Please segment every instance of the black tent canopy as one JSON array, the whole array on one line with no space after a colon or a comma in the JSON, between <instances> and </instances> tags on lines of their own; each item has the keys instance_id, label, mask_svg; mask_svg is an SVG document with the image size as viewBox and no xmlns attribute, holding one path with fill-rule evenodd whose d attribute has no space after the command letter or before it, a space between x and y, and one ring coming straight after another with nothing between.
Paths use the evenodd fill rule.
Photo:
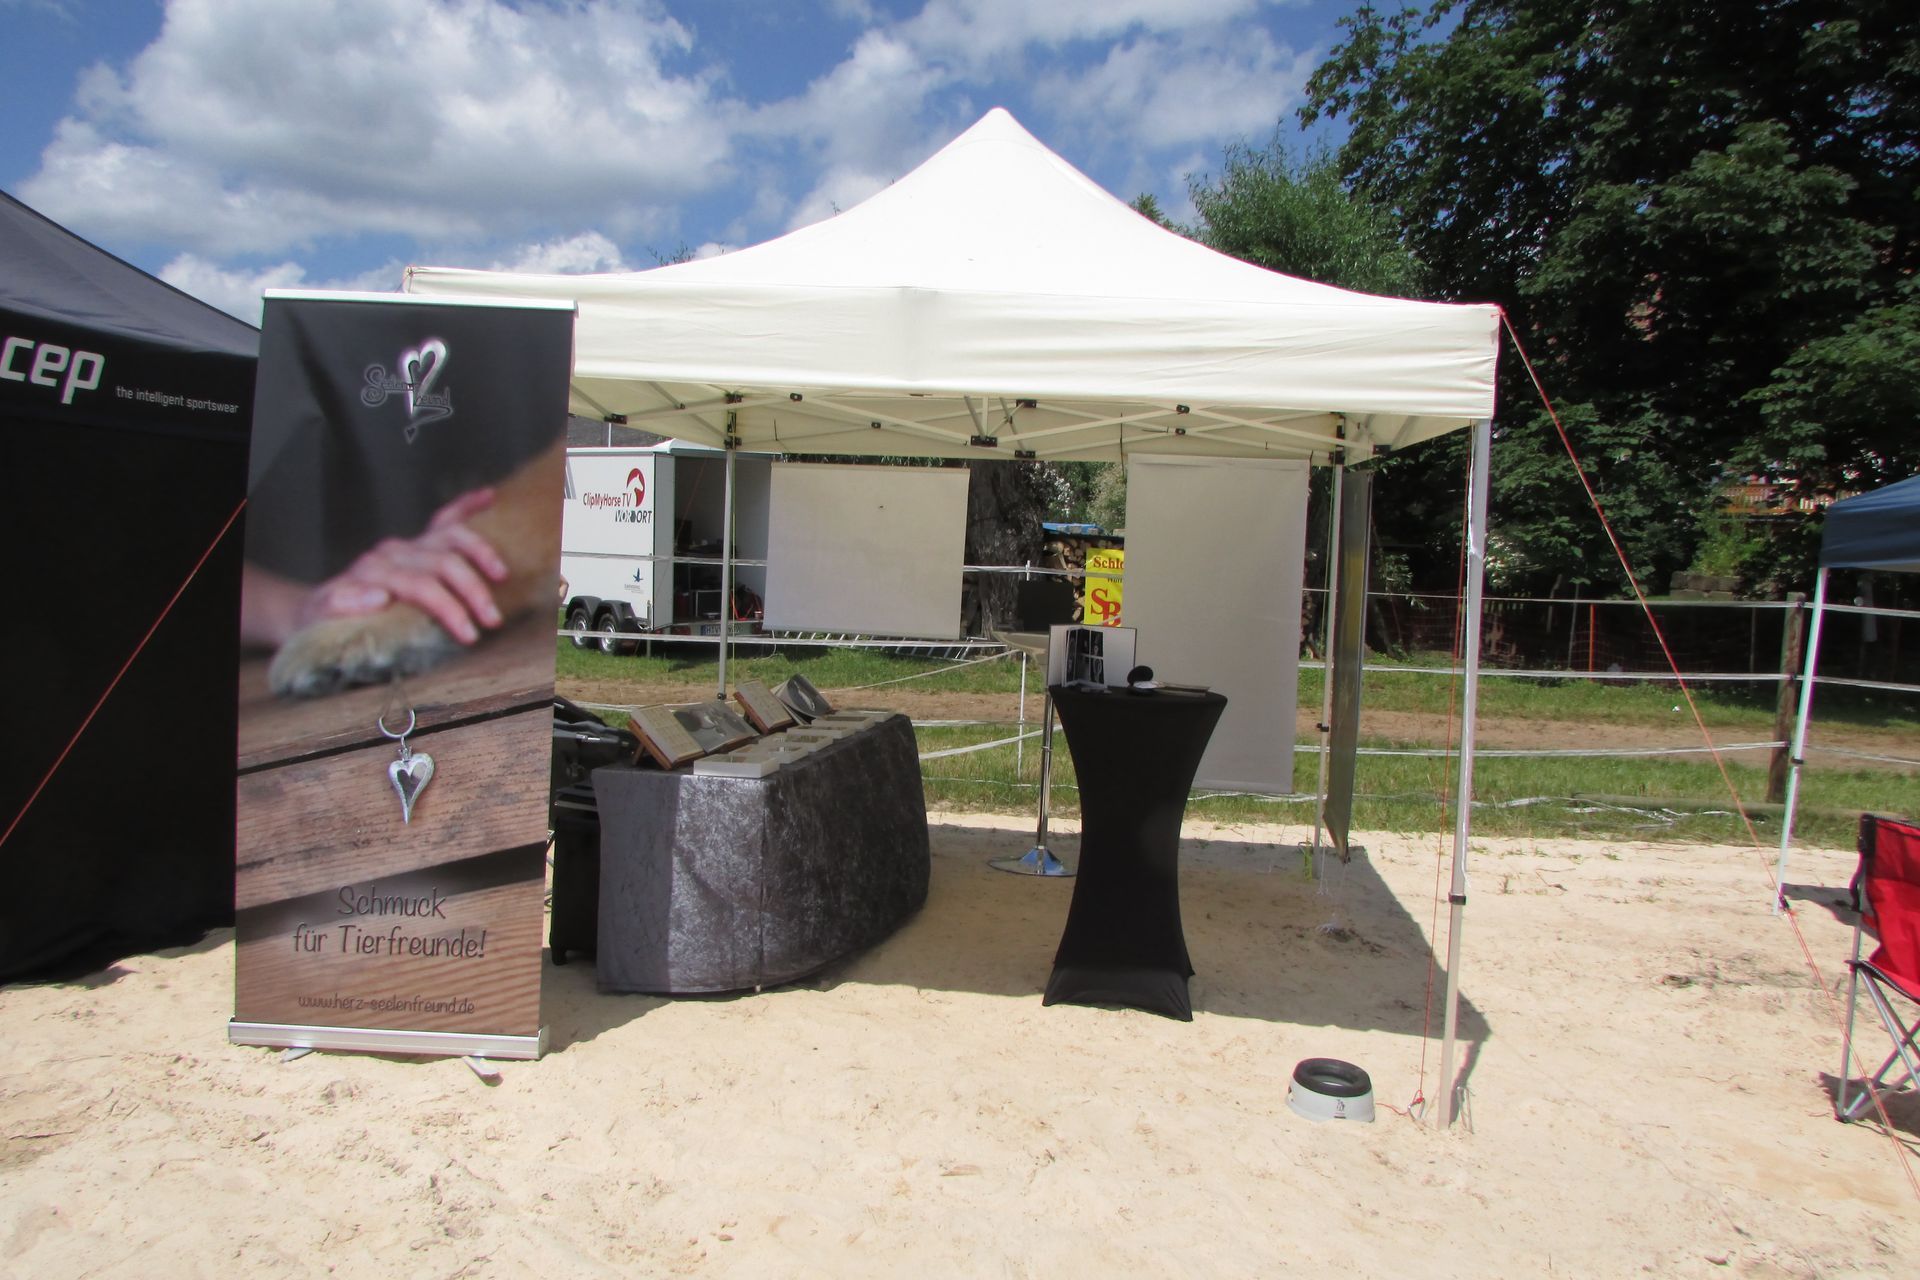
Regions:
<instances>
[{"instance_id":1,"label":"black tent canopy","mask_svg":"<svg viewBox=\"0 0 1920 1280\"><path fill-rule=\"evenodd\" d=\"M243 499L258 331L132 267L0 192L0 503L14 530L0 556L10 600L0 619L0 944L0 980L42 972L85 957L190 939L232 915L233 778L240 549L238 521L221 536Z\"/></svg>"}]
</instances>

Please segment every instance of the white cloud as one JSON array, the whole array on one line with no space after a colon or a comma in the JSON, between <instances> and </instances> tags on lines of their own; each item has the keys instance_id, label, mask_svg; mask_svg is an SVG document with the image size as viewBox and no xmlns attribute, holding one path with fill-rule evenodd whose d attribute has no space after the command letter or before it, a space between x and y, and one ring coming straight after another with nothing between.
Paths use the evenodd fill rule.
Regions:
<instances>
[{"instance_id":1,"label":"white cloud","mask_svg":"<svg viewBox=\"0 0 1920 1280\"><path fill-rule=\"evenodd\" d=\"M932 0L915 17L865 32L842 61L792 99L761 108L749 126L759 137L800 142L812 150L820 176L783 220L788 227L807 224L868 196L921 160L1005 94L1019 94L1055 117L1046 139L1057 145L1077 140L1091 153L1155 152L1267 133L1297 99L1313 64L1276 42L1257 20L1269 0ZM968 91L985 100L976 108Z\"/></svg>"},{"instance_id":2,"label":"white cloud","mask_svg":"<svg viewBox=\"0 0 1920 1280\"><path fill-rule=\"evenodd\" d=\"M404 269L394 261L345 279L309 281L305 267L291 261L258 268L228 268L193 254L180 254L158 271L159 278L179 289L256 326L262 322L263 291L271 288L339 290L361 292L397 292Z\"/></svg>"},{"instance_id":3,"label":"white cloud","mask_svg":"<svg viewBox=\"0 0 1920 1280\"><path fill-rule=\"evenodd\" d=\"M161 34L132 60L92 67L18 195L56 219L129 254L143 250L251 311L262 285L307 283L297 262L426 252L420 260L567 272L646 266L645 246L701 241L697 256L830 216L882 189L996 104L1012 106L1044 140L1128 195L1157 187L1170 213L1185 204L1183 182L1159 187L1173 158L1215 153L1224 141L1267 134L1297 98L1311 63L1269 34L1274 11L1297 0L929 0L899 18L877 0L813 0L814 21L860 24L844 54L785 100L751 99L754 55L784 57L788 50L695 45L706 10L689 0L168 0ZM0 0L4 7L62 0Z\"/></svg>"},{"instance_id":4,"label":"white cloud","mask_svg":"<svg viewBox=\"0 0 1920 1280\"><path fill-rule=\"evenodd\" d=\"M788 221L789 230L824 220L859 203L885 187L898 175L894 173L881 174L846 166L833 166L822 174L813 187L796 205Z\"/></svg>"},{"instance_id":5,"label":"white cloud","mask_svg":"<svg viewBox=\"0 0 1920 1280\"><path fill-rule=\"evenodd\" d=\"M214 0L171 0L160 37L123 69L95 67L21 194L51 216L97 234L180 243L206 253L278 251L334 236L386 233L443 239L507 234L562 222L576 209L620 205L627 229L666 224L677 201L726 180L731 154L727 121L737 110L715 97L711 72L680 68L691 51L689 33L651 0L587 0L558 7L513 8L499 0L262 0L241 6Z\"/></svg>"},{"instance_id":6,"label":"white cloud","mask_svg":"<svg viewBox=\"0 0 1920 1280\"><path fill-rule=\"evenodd\" d=\"M559 239L522 246L492 264L490 269L520 272L554 274L627 271L633 269L624 259L618 246L602 233L591 231Z\"/></svg>"},{"instance_id":7,"label":"white cloud","mask_svg":"<svg viewBox=\"0 0 1920 1280\"><path fill-rule=\"evenodd\" d=\"M1238 19L1249 19L1263 6L1263 0L1048 0L1047 4L1026 0L933 0L906 26L902 37L930 54L969 67L973 72L1034 45L1055 49L1074 42L1111 40L1136 29L1156 33L1196 29L1220 29Z\"/></svg>"},{"instance_id":8,"label":"white cloud","mask_svg":"<svg viewBox=\"0 0 1920 1280\"><path fill-rule=\"evenodd\" d=\"M157 274L169 284L257 326L262 320L262 292L271 288L366 292L398 292L406 267L395 259L347 277L319 280L309 279L307 268L291 260L263 267L226 267L195 254L184 253L169 261ZM586 232L564 238L520 245L491 262L488 269L538 273L576 273L630 270L617 245L600 232Z\"/></svg>"},{"instance_id":9,"label":"white cloud","mask_svg":"<svg viewBox=\"0 0 1920 1280\"><path fill-rule=\"evenodd\" d=\"M1230 140L1251 134L1268 135L1286 108L1297 101L1314 64L1307 56L1277 45L1265 30L1253 29L1233 33L1195 32L1133 39L1114 44L1103 61L1079 75L1051 79L1036 90L1036 99L1068 118L1101 124L1091 128L1149 149L1183 146L1199 140Z\"/></svg>"}]
</instances>

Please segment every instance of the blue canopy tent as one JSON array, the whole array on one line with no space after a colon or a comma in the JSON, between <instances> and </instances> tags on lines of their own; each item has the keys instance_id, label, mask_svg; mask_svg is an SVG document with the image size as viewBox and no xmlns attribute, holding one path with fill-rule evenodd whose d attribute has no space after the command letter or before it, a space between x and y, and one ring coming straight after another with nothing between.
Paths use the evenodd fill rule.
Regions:
<instances>
[{"instance_id":1,"label":"blue canopy tent","mask_svg":"<svg viewBox=\"0 0 1920 1280\"><path fill-rule=\"evenodd\" d=\"M1776 879L1775 910L1782 905L1786 864L1793 831L1825 607L1829 571L1834 567L1920 573L1920 475L1832 504L1826 512L1791 755Z\"/></svg>"}]
</instances>

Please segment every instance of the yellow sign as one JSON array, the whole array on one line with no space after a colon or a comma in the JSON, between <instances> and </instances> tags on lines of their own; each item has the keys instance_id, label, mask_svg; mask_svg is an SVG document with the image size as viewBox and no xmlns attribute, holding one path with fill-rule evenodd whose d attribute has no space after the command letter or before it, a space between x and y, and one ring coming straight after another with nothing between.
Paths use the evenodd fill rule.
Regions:
<instances>
[{"instance_id":1,"label":"yellow sign","mask_svg":"<svg viewBox=\"0 0 1920 1280\"><path fill-rule=\"evenodd\" d=\"M1121 622L1122 590L1121 574L1124 566L1124 551L1120 548L1089 549L1086 557L1085 602L1083 621L1086 625L1118 626Z\"/></svg>"}]
</instances>

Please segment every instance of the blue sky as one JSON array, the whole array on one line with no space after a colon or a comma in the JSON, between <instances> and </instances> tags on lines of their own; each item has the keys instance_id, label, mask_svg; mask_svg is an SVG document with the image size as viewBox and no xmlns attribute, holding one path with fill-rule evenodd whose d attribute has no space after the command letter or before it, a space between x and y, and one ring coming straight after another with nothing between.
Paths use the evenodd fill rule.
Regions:
<instances>
[{"instance_id":1,"label":"blue sky","mask_svg":"<svg viewBox=\"0 0 1920 1280\"><path fill-rule=\"evenodd\" d=\"M565 271L644 269L683 248L702 255L759 242L849 207L916 165L993 106L1004 106L1051 147L1122 199L1151 191L1176 218L1188 213L1187 175L1216 172L1227 143L1297 137L1292 113L1353 0L363 0L0 0L0 187L103 247L232 312L255 320L263 287L394 289L407 263Z\"/></svg>"}]
</instances>

